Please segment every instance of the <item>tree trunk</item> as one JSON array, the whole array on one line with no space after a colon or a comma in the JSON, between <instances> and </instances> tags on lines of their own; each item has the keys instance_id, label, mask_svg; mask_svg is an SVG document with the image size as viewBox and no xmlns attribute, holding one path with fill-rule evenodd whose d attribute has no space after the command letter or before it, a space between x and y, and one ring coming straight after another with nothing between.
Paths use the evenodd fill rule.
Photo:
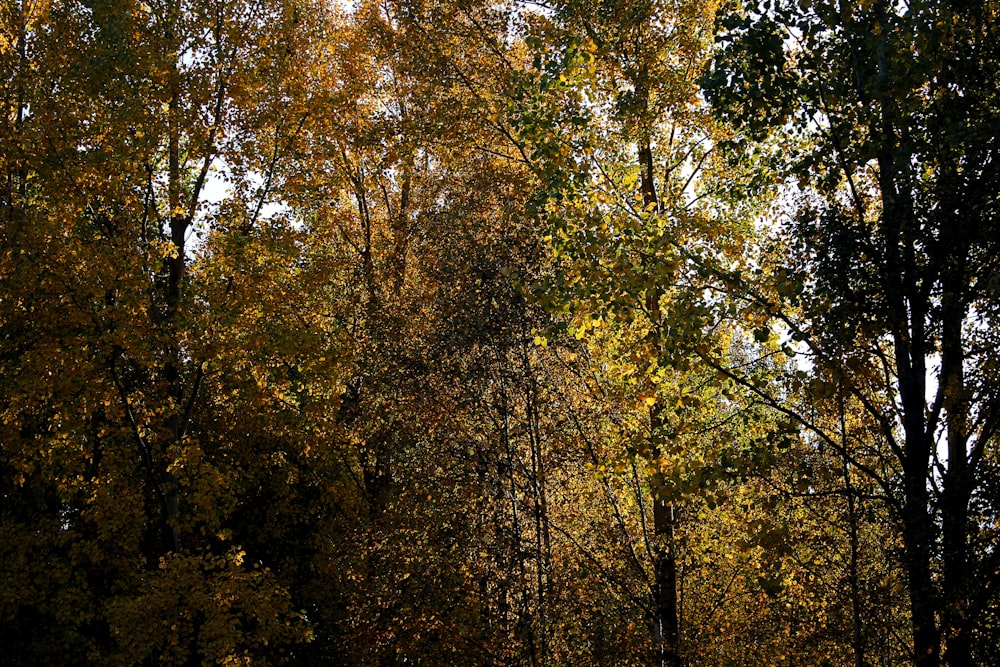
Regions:
<instances>
[{"instance_id":1,"label":"tree trunk","mask_svg":"<svg viewBox=\"0 0 1000 667\"><path fill-rule=\"evenodd\" d=\"M944 476L941 500L943 584L941 623L946 645L945 662L949 667L971 667L973 663L970 630L971 620L969 598L972 586L969 557L970 496L973 483L968 466L969 414L968 390L965 380L962 328L966 313L959 292L965 257L964 249L960 249L960 256L949 263L952 269L945 278L945 292L942 298L942 338L941 343L942 369L940 381L944 387L948 460L948 469Z\"/></svg>"},{"instance_id":2,"label":"tree trunk","mask_svg":"<svg viewBox=\"0 0 1000 667\"><path fill-rule=\"evenodd\" d=\"M680 667L681 663L679 647L679 614L677 590L676 562L674 544L674 528L677 521L673 505L664 500L654 498L653 506L654 524L654 531L658 538L654 564L655 576L654 588L656 649L655 664L659 667Z\"/></svg>"},{"instance_id":3,"label":"tree trunk","mask_svg":"<svg viewBox=\"0 0 1000 667\"><path fill-rule=\"evenodd\" d=\"M658 496L657 484L652 482L654 531L657 538L653 566L653 622L654 666L659 667L680 667L678 596L677 591L676 560L674 541L675 507ZM656 190L651 142L648 132L644 131L638 154L640 173L640 189L644 208L648 211L655 211L659 205ZM647 295L647 308L659 348L660 305L660 290L654 287ZM653 435L662 428L661 407L657 404L650 409L650 430Z\"/></svg>"}]
</instances>

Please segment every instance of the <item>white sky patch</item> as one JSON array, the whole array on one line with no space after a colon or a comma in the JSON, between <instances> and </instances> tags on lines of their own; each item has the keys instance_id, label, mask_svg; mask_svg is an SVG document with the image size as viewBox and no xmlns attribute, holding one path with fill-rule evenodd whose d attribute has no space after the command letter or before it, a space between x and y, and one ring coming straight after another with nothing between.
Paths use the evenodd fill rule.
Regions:
<instances>
[{"instance_id":1,"label":"white sky patch","mask_svg":"<svg viewBox=\"0 0 1000 667\"><path fill-rule=\"evenodd\" d=\"M200 193L197 211L186 240L187 251L195 256L203 247L207 233L220 212L223 203L233 195L234 187L230 169L221 158L216 158L206 176L205 182ZM276 190L273 184L268 193L263 192L266 182L265 175L254 172L247 175L251 191L258 196L249 200L247 216L256 216L258 220L268 220L278 216L285 216L294 227L300 226L287 203L283 201L271 199Z\"/></svg>"}]
</instances>

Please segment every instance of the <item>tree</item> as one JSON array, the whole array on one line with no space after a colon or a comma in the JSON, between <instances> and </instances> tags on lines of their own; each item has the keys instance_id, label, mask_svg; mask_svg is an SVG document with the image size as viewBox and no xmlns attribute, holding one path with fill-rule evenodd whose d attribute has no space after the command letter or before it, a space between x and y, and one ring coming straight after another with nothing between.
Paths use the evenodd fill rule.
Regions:
<instances>
[{"instance_id":1,"label":"tree","mask_svg":"<svg viewBox=\"0 0 1000 667\"><path fill-rule=\"evenodd\" d=\"M3 454L4 644L20 662L36 664L69 663L139 664L155 660L171 664L249 659L277 662L310 633L280 576L232 539L235 497L244 495L255 452L224 441L204 406L221 403L219 378L234 370L214 346L203 308L213 294L192 280L192 233L198 228L235 226L245 239L260 234L260 204L269 197L269 184L257 189L256 172L268 181L275 156L285 150L296 125L283 118L296 84L293 66L307 30L297 8L290 3L7 3L2 15L2 234L9 249L2 261ZM235 195L212 211L206 193L211 171L227 167ZM226 288L226 299L246 304L254 292ZM257 194L248 210L239 195ZM288 257L287 248L274 247L272 256ZM55 628L41 637L37 627Z\"/></svg>"},{"instance_id":2,"label":"tree","mask_svg":"<svg viewBox=\"0 0 1000 667\"><path fill-rule=\"evenodd\" d=\"M527 171L491 131L503 102L496 93L509 73L506 14L490 6L401 3L360 3L339 40L329 45L336 55L303 133L310 138L290 175L289 204L302 219L313 253L325 259L330 271L324 291L348 341L340 406L334 415L349 440L344 453L352 477L347 492L356 500L331 524L331 538L340 548L330 556L331 592L317 603L326 655L353 664L396 664L413 659L478 664L548 661L548 546L542 447L528 323L538 314L514 287L514 276L533 270L538 247L519 212Z\"/></svg>"},{"instance_id":3,"label":"tree","mask_svg":"<svg viewBox=\"0 0 1000 667\"><path fill-rule=\"evenodd\" d=\"M996 342L997 93L976 83L997 73L995 5L773 3L724 12L714 3L567 1L548 6L443 0L362 1L346 7L300 0L59 0L0 4L0 642L17 664L466 664L470 665L856 663L961 665L997 659L997 555Z\"/></svg>"},{"instance_id":4,"label":"tree","mask_svg":"<svg viewBox=\"0 0 1000 667\"><path fill-rule=\"evenodd\" d=\"M721 376L693 364L700 348L727 351L731 330L715 326L709 315L716 306L700 287L714 268L739 266L753 235L741 214L755 205L719 196L723 180L714 146L725 133L710 117L694 83L708 56L715 5L654 3L613 4L559 3L551 14L537 19L526 43L534 48L536 77L518 99L522 137L530 143L543 168L539 210L550 226L549 240L561 264L551 283L537 286L538 297L562 315L576 337L597 339L591 350L638 401L629 409L644 413L645 426L635 429L621 448L648 469L649 519L656 534L648 610L655 664L677 664L681 661L676 550L673 535L682 497L703 492L727 466L715 464L729 449L705 443L714 428L731 420ZM592 333L605 327L612 335Z\"/></svg>"},{"instance_id":5,"label":"tree","mask_svg":"<svg viewBox=\"0 0 1000 667\"><path fill-rule=\"evenodd\" d=\"M877 484L901 531L910 602L914 662L919 665L967 665L995 660L996 636L988 620L997 603L993 502L998 401L989 377L996 365L994 332L996 254L997 92L982 82L996 77L996 7L991 3L776 3L749 7L724 18L719 57L707 84L714 106L752 141L781 136L785 152L774 160L779 176L797 179L785 199L790 215L778 235L781 253L769 275L725 277L726 289L772 319L808 356L812 370L800 372L820 394L846 393L869 421L874 435L861 444L877 458L864 459L773 393L764 398L845 458L845 465Z\"/></svg>"}]
</instances>

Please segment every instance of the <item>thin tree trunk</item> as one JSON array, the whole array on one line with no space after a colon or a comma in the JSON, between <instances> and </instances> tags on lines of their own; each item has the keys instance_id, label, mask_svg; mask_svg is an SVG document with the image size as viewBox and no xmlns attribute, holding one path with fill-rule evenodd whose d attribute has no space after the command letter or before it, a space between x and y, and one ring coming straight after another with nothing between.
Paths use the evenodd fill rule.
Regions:
<instances>
[{"instance_id":1,"label":"thin tree trunk","mask_svg":"<svg viewBox=\"0 0 1000 667\"><path fill-rule=\"evenodd\" d=\"M848 440L846 424L846 409L843 385L841 385L839 400L839 423L841 434L841 439L844 486L848 512L848 530L850 557L848 574L852 608L852 645L854 656L855 667L864 667L866 663L863 631L859 573L859 564L860 554L856 500L850 473L850 465L848 455Z\"/></svg>"},{"instance_id":2,"label":"thin tree trunk","mask_svg":"<svg viewBox=\"0 0 1000 667\"><path fill-rule=\"evenodd\" d=\"M968 464L968 434L969 411L968 389L965 382L962 330L965 314L956 285L946 285L942 303L944 311L941 347L942 361L941 382L945 385L947 429L948 468L944 477L941 501L943 540L942 560L944 580L943 584L942 627L946 640L945 663L950 667L971 667L973 663L970 630L969 598L971 591L969 552L970 498L973 485ZM964 251L960 251L962 256L953 262L948 282L959 282L964 268Z\"/></svg>"},{"instance_id":3,"label":"thin tree trunk","mask_svg":"<svg viewBox=\"0 0 1000 667\"><path fill-rule=\"evenodd\" d=\"M681 667L679 640L680 635L677 590L677 573L674 534L676 517L673 505L658 497L656 484L652 483L654 532L657 537L654 558L653 606L654 612L653 624L654 664L658 667ZM648 131L639 146L640 186L644 208L649 211L655 211L659 205L656 191L652 150ZM647 296L647 307L657 339L658 347L660 311L659 305L660 291L654 288ZM653 435L663 427L661 409L657 403L650 409L650 430Z\"/></svg>"},{"instance_id":4,"label":"thin tree trunk","mask_svg":"<svg viewBox=\"0 0 1000 667\"><path fill-rule=\"evenodd\" d=\"M901 461L904 487L903 514L904 566L907 573L915 667L938 667L940 663L940 629L938 625L939 600L933 580L932 569L935 528L929 502L928 475L932 449L932 435L926 432L926 356L929 351L926 327L927 302L921 293L915 251L915 218L910 169L910 156L898 131L896 101L886 89L877 99L878 114L873 115L869 133L879 141L876 157L882 208L879 230L885 253L882 280L886 287L889 329L892 333L904 434L904 450ZM875 75L884 79L891 74L888 35L880 33L875 54ZM874 20L881 26L890 26L888 0L878 0L873 9Z\"/></svg>"}]
</instances>

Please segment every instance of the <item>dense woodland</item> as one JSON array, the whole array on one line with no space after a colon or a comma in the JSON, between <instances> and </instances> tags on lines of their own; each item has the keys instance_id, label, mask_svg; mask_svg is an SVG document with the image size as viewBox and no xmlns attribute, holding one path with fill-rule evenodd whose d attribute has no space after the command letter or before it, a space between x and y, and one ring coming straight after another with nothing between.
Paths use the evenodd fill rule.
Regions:
<instances>
[{"instance_id":1,"label":"dense woodland","mask_svg":"<svg viewBox=\"0 0 1000 667\"><path fill-rule=\"evenodd\" d=\"M0 663L16 665L644 665L967 666L1000 664L1000 8L997 0L356 0L0 0Z\"/></svg>"}]
</instances>

